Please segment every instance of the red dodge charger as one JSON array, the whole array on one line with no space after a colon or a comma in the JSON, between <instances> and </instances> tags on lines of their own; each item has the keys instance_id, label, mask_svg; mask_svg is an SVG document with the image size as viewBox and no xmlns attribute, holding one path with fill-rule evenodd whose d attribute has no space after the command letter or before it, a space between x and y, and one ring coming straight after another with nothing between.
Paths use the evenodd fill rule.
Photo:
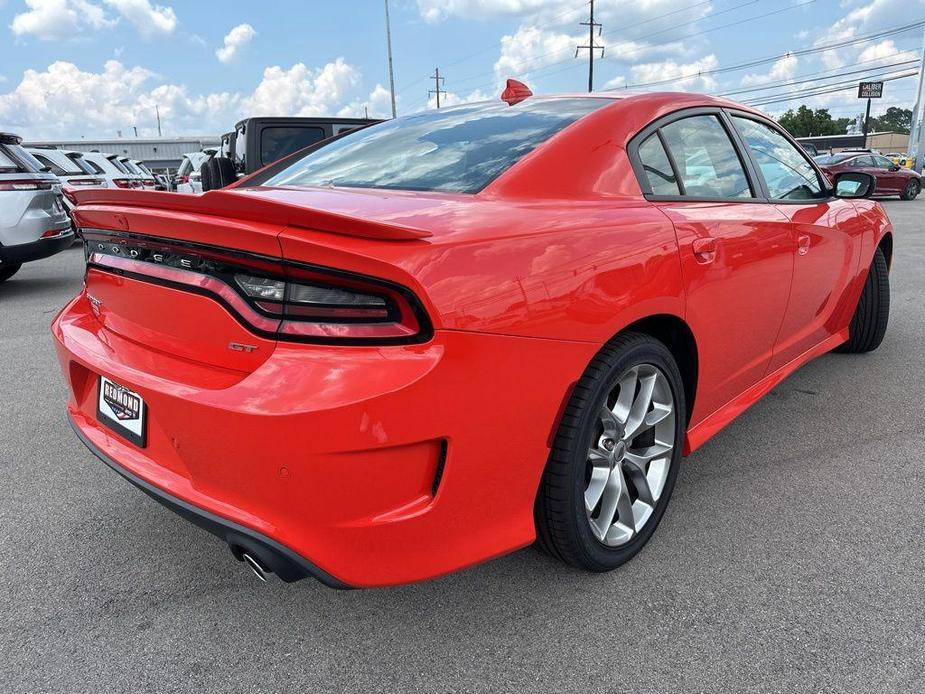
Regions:
<instances>
[{"instance_id":1,"label":"red dodge charger","mask_svg":"<svg viewBox=\"0 0 925 694\"><path fill-rule=\"evenodd\" d=\"M385 586L435 577L537 542L549 554L590 571L611 570L638 553L665 513L683 456L696 449L802 364L829 351L866 352L878 346L887 327L892 231L866 173L845 173L831 183L791 138L764 115L734 103L695 94L662 94L517 97L413 114L356 131L288 157L226 188L199 196L116 190L71 191L86 250L85 286L55 320L51 329L69 391L68 414L76 434L103 462L165 505L222 538L261 578L272 572L287 582L311 575L337 588Z\"/></svg>"}]
</instances>

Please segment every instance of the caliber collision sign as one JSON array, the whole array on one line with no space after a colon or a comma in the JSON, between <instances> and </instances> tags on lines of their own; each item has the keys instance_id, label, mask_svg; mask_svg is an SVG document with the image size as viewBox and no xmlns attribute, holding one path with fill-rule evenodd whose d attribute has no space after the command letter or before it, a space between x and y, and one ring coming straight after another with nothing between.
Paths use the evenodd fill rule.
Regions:
<instances>
[{"instance_id":1,"label":"caliber collision sign","mask_svg":"<svg viewBox=\"0 0 925 694\"><path fill-rule=\"evenodd\" d=\"M882 98L883 88L883 82L861 82L859 85L858 98Z\"/></svg>"}]
</instances>

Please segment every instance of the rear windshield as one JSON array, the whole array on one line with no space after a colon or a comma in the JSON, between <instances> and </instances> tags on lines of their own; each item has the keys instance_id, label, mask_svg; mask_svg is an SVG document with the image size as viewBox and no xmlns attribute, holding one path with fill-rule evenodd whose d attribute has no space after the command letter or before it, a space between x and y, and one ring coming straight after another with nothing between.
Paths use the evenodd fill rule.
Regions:
<instances>
[{"instance_id":1,"label":"rear windshield","mask_svg":"<svg viewBox=\"0 0 925 694\"><path fill-rule=\"evenodd\" d=\"M84 172L72 161L64 157L56 157L52 159L52 155L48 155L40 153L33 153L33 156L44 166L49 168L51 172L58 176L65 176L82 175Z\"/></svg>"},{"instance_id":2,"label":"rear windshield","mask_svg":"<svg viewBox=\"0 0 925 694\"><path fill-rule=\"evenodd\" d=\"M511 107L501 101L470 104L413 114L350 133L306 155L261 183L267 186L334 186L476 193L538 145L591 111L611 103L607 98L560 98L556 99L528 99Z\"/></svg>"},{"instance_id":3,"label":"rear windshield","mask_svg":"<svg viewBox=\"0 0 925 694\"><path fill-rule=\"evenodd\" d=\"M80 153L73 152L65 155L71 161L85 174L103 173L101 170L94 171L91 167L91 163L85 160Z\"/></svg>"},{"instance_id":4,"label":"rear windshield","mask_svg":"<svg viewBox=\"0 0 925 694\"><path fill-rule=\"evenodd\" d=\"M8 170L21 170L27 173L34 173L48 170L47 166L37 160L19 144L6 144L0 146L0 150L3 154L3 160L0 160L0 167Z\"/></svg>"},{"instance_id":5,"label":"rear windshield","mask_svg":"<svg viewBox=\"0 0 925 694\"><path fill-rule=\"evenodd\" d=\"M0 144L0 173L15 173L19 172L19 165L4 151L4 147Z\"/></svg>"},{"instance_id":6,"label":"rear windshield","mask_svg":"<svg viewBox=\"0 0 925 694\"><path fill-rule=\"evenodd\" d=\"M120 172L126 174L130 174L130 172L121 161L120 162L116 156L110 156L106 159Z\"/></svg>"}]
</instances>

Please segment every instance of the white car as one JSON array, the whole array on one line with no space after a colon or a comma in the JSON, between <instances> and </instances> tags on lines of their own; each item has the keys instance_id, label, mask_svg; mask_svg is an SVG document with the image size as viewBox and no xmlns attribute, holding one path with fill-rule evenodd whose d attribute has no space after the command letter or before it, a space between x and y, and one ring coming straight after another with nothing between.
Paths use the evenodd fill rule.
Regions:
<instances>
[{"instance_id":1,"label":"white car","mask_svg":"<svg viewBox=\"0 0 925 694\"><path fill-rule=\"evenodd\" d=\"M95 174L94 170L84 161L80 152L39 147L27 148L29 153L51 173L57 177L61 184L83 188L88 187L108 187L105 179ZM65 195L62 200L66 210L70 216L73 205Z\"/></svg>"},{"instance_id":2,"label":"white car","mask_svg":"<svg viewBox=\"0 0 925 694\"><path fill-rule=\"evenodd\" d=\"M201 176L202 165L218 153L218 148L207 148L199 152L186 153L182 162L177 172L177 184L176 188L177 192L197 194L202 193Z\"/></svg>"},{"instance_id":3,"label":"white car","mask_svg":"<svg viewBox=\"0 0 925 694\"><path fill-rule=\"evenodd\" d=\"M117 155L97 152L84 152L82 156L84 161L89 164L97 176L105 179L109 187L126 188L142 188L143 184L140 176L130 173L124 166Z\"/></svg>"}]
</instances>

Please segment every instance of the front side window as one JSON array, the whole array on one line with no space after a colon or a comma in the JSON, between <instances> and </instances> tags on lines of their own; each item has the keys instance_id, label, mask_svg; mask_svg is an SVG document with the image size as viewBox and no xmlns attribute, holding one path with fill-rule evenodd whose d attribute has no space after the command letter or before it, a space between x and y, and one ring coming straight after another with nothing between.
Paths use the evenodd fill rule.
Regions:
<instances>
[{"instance_id":1,"label":"front side window","mask_svg":"<svg viewBox=\"0 0 925 694\"><path fill-rule=\"evenodd\" d=\"M261 183L268 186L329 186L476 193L495 179L534 148L591 111L611 103L610 99L592 98L526 99L512 106L500 101L468 104L407 115L349 133L306 155Z\"/></svg>"},{"instance_id":2,"label":"front side window","mask_svg":"<svg viewBox=\"0 0 925 694\"><path fill-rule=\"evenodd\" d=\"M638 155L653 195L680 195L678 183L665 150L658 135L654 134L650 136L639 146Z\"/></svg>"},{"instance_id":3,"label":"front side window","mask_svg":"<svg viewBox=\"0 0 925 694\"><path fill-rule=\"evenodd\" d=\"M684 195L694 197L723 198L751 198L752 193L745 171L731 140L718 117L714 115L685 117L661 128L662 135L678 169Z\"/></svg>"},{"instance_id":4,"label":"front side window","mask_svg":"<svg viewBox=\"0 0 925 694\"><path fill-rule=\"evenodd\" d=\"M885 157L879 155L875 155L874 157L875 164L878 168L890 170L894 166L893 162L889 159Z\"/></svg>"},{"instance_id":5,"label":"front side window","mask_svg":"<svg viewBox=\"0 0 925 694\"><path fill-rule=\"evenodd\" d=\"M739 116L732 116L735 124L755 158L768 187L771 199L792 200L813 199L827 196L827 192L822 185L816 172L803 153L778 131L767 124Z\"/></svg>"}]
</instances>

